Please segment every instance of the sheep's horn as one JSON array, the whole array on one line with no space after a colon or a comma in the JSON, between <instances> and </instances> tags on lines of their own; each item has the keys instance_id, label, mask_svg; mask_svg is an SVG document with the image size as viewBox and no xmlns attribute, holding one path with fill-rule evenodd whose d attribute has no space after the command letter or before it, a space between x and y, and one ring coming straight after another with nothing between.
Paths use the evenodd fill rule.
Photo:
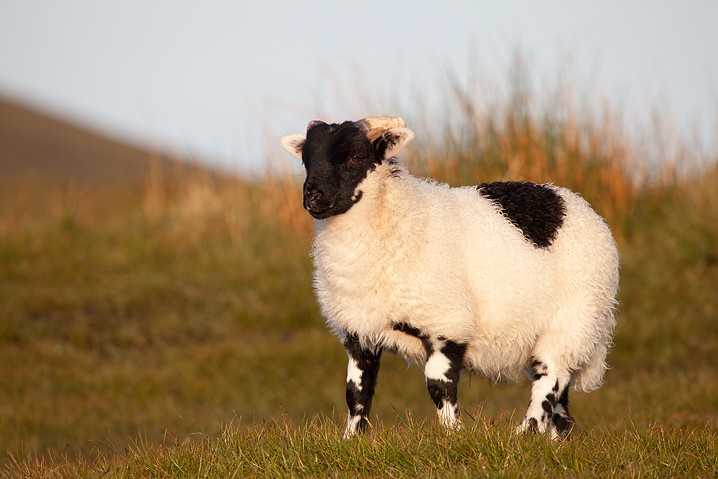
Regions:
<instances>
[{"instance_id":1,"label":"sheep's horn","mask_svg":"<svg viewBox=\"0 0 718 479\"><path fill-rule=\"evenodd\" d=\"M371 117L367 117L359 121L363 124L367 132L367 137L372 141L382 135L386 131L393 128L406 127L406 123L401 117L379 116L375 116Z\"/></svg>"},{"instance_id":2,"label":"sheep's horn","mask_svg":"<svg viewBox=\"0 0 718 479\"><path fill-rule=\"evenodd\" d=\"M313 120L308 123L306 128L307 132L314 127L319 125L322 124L326 124L324 121L320 120Z\"/></svg>"}]
</instances>

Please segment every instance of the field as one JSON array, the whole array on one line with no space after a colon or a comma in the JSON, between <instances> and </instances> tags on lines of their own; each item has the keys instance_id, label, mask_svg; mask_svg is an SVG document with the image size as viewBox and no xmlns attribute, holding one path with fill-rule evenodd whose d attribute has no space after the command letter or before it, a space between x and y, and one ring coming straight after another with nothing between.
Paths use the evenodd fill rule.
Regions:
<instances>
[{"instance_id":1,"label":"field","mask_svg":"<svg viewBox=\"0 0 718 479\"><path fill-rule=\"evenodd\" d=\"M301 176L289 168L249 180L150 159L141 178L126 178L124 188L106 189L81 181L50 185L26 175L0 205L0 475L10 477L326 477L537 477L711 477L718 466L718 162L686 139L667 144L676 133L654 124L639 138L629 135L618 114L601 105L600 114L578 113L564 100L542 109L531 92L517 85L506 103L484 111L472 99L472 91L455 86L447 91L447 120L414 120L418 141L403 158L412 171L457 185L502 179L520 179L561 184L579 191L608 221L617 237L622 259L618 322L604 387L591 394L572 394L572 410L578 422L568 441L554 444L539 436L517 437L510 434L528 402L529 384L491 384L481 377L465 376L459 390L465 428L450 435L438 430L420 369L388 356L383 361L369 435L343 442L345 352L323 324L312 295L309 251L312 223L301 207Z\"/></svg>"}]
</instances>

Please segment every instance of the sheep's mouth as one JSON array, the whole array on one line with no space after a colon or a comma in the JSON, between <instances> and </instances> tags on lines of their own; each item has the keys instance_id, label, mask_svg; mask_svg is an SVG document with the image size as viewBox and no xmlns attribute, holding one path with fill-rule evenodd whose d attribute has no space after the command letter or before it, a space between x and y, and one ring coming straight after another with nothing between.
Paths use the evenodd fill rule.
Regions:
<instances>
[{"instance_id":1,"label":"sheep's mouth","mask_svg":"<svg viewBox=\"0 0 718 479\"><path fill-rule=\"evenodd\" d=\"M309 210L310 215L316 219L326 219L330 217L335 215L335 213L331 211L327 210L321 211L317 211Z\"/></svg>"},{"instance_id":2,"label":"sheep's mouth","mask_svg":"<svg viewBox=\"0 0 718 479\"><path fill-rule=\"evenodd\" d=\"M316 219L324 219L345 213L363 198L363 191L358 189L351 198L335 197L334 201L325 205L323 204L316 204L316 202L310 202L305 199L304 208Z\"/></svg>"},{"instance_id":3,"label":"sheep's mouth","mask_svg":"<svg viewBox=\"0 0 718 479\"><path fill-rule=\"evenodd\" d=\"M336 203L332 203L326 206L315 206L317 205L307 206L305 204L305 208L310 214L310 215L316 219L325 219L331 217L337 213L334 211Z\"/></svg>"}]
</instances>

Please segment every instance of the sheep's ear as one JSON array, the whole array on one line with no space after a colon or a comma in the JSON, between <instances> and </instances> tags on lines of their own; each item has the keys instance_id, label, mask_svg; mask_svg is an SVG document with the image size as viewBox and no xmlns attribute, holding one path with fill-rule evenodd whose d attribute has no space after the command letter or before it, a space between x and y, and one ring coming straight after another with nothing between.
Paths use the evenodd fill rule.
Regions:
<instances>
[{"instance_id":1,"label":"sheep's ear","mask_svg":"<svg viewBox=\"0 0 718 479\"><path fill-rule=\"evenodd\" d=\"M415 135L411 129L404 127L398 127L386 130L377 141L377 147L379 150L384 149L383 157L386 159L393 157L407 144L414 139Z\"/></svg>"},{"instance_id":2,"label":"sheep's ear","mask_svg":"<svg viewBox=\"0 0 718 479\"><path fill-rule=\"evenodd\" d=\"M306 140L305 136L301 134L293 134L282 137L281 142L282 147L287 151L298 159L302 160L302 148Z\"/></svg>"}]
</instances>

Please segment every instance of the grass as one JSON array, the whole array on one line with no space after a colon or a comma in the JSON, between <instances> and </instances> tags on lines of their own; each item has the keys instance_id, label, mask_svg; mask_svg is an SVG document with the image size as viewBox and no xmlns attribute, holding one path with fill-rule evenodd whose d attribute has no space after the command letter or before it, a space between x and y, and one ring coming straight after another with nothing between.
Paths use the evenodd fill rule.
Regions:
<instances>
[{"instance_id":1,"label":"grass","mask_svg":"<svg viewBox=\"0 0 718 479\"><path fill-rule=\"evenodd\" d=\"M631 424L618 432L602 428L576 433L566 442L553 443L540 436L516 436L510 433L510 422L505 415L491 421L471 420L459 432L447 433L436 425L408 420L396 425L376 425L369 436L342 441L340 428L335 421L322 417L296 424L285 419L248 427L231 424L215 435L195 434L180 440L169 438L161 445L153 447L137 442L125 448L123 454L110 457L98 453L91 460L65 461L58 459L41 459L16 465L16 471L26 476L64 477L68 476L122 478L147 477L194 477L217 478L252 477L606 477L709 477L718 468L718 459L714 453L718 444L717 436L707 428L650 425L641 429Z\"/></svg>"},{"instance_id":2,"label":"grass","mask_svg":"<svg viewBox=\"0 0 718 479\"><path fill-rule=\"evenodd\" d=\"M8 477L252 477L323 476L530 477L535 476L708 477L716 470L718 418L718 222L718 167L688 143L663 160L662 168L647 167L646 152L659 147L627 138L616 115L604 107L599 115L577 115L561 100L542 110L527 87L519 85L509 101L481 110L469 90L454 85L447 94L447 110L458 113L438 127L415 121L419 142L405 159L413 171L460 185L505 178L550 181L577 189L607 218L619 241L622 261L619 317L604 387L592 394L572 394L572 409L579 423L567 443L547 443L543 437L515 437L511 433L528 401L528 385L489 384L483 378L466 376L459 387L465 427L454 435L438 431L420 370L388 355L383 361L374 408L373 430L365 437L342 442L345 353L323 324L311 292L311 222L301 207L300 178L287 172L253 180L223 178L196 170L169 176L154 168L134 196L114 197L79 188L48 192L60 199L53 208L23 208L7 203L0 212L0 473Z\"/></svg>"}]
</instances>

